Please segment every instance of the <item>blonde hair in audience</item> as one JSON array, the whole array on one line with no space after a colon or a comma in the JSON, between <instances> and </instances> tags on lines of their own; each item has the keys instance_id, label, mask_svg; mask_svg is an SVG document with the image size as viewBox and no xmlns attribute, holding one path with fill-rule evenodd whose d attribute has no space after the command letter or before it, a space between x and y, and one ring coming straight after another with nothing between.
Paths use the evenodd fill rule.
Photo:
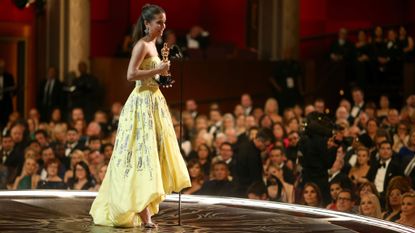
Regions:
<instances>
[{"instance_id":1,"label":"blonde hair in audience","mask_svg":"<svg viewBox=\"0 0 415 233\"><path fill-rule=\"evenodd\" d=\"M361 202L366 197L370 200L375 207L375 209L373 213L370 213L370 215L365 215L368 216L377 218L381 218L382 216L381 208L380 203L378 198L375 194L371 193L366 193L368 194L363 195L361 199ZM359 213L363 215L361 204L359 206Z\"/></svg>"}]
</instances>

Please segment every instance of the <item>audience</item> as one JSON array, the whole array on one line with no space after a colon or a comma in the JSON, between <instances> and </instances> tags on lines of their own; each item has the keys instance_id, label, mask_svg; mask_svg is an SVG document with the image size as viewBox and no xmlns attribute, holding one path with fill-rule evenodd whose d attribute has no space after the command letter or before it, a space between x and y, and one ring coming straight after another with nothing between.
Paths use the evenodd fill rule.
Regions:
<instances>
[{"instance_id":1,"label":"audience","mask_svg":"<svg viewBox=\"0 0 415 233\"><path fill-rule=\"evenodd\" d=\"M335 109L333 121L335 132L329 132L330 137L321 137L318 142L306 141L315 135L305 135L301 128L307 123L307 116L311 116L317 112L327 113L329 109L324 99L318 98L304 106L298 105L282 108L276 98L268 98L266 102L256 103L249 93L241 94L239 103L229 112L224 112L219 103L212 103L211 109L206 113L201 111L195 99L186 100L186 108L180 120L179 114L173 114L176 133L181 131L179 121L183 120L183 134L187 143L181 145L193 186L182 192L190 195L194 194L228 196L301 204L384 219L414 226L415 216L413 191L415 182L415 95L409 95L402 106L391 105L388 96L382 95L376 100L366 99L365 92L357 86L350 91L350 100L345 96ZM98 109L94 103L79 102L68 112L62 111L64 105L50 104L45 96L38 100L40 108L31 109L26 118L17 112L10 114L1 131L0 160L0 189L64 189L97 191L102 184L114 147L114 139L122 106L119 102L113 103L108 112ZM404 55L405 59L413 55L413 39L407 36L404 28L400 28L399 39L394 31L388 31L388 38L384 40L382 28L377 27L373 38L364 31L360 31L356 45L348 41L346 31L342 29L339 33L339 38L331 53L332 61L339 62L355 58L364 68L364 79L368 80L375 73L372 66L376 63L377 74L389 73ZM86 90L95 79L87 71L86 64L80 63L80 76L77 80L78 97L87 96ZM50 70L50 79L41 90L42 95L51 94L49 89L58 84L52 80L56 71ZM304 145L311 146L313 150L304 150Z\"/></svg>"}]
</instances>

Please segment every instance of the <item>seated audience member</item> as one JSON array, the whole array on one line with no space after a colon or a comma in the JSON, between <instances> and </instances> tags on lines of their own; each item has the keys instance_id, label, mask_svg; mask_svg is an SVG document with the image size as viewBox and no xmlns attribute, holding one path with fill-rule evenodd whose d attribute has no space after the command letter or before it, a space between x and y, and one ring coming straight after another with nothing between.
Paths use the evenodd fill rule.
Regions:
<instances>
[{"instance_id":1,"label":"seated audience member","mask_svg":"<svg viewBox=\"0 0 415 233\"><path fill-rule=\"evenodd\" d=\"M253 183L249 188L248 186L247 195L248 199L259 200L268 200L267 192L267 188L266 187L262 181L260 181Z\"/></svg>"},{"instance_id":2,"label":"seated audience member","mask_svg":"<svg viewBox=\"0 0 415 233\"><path fill-rule=\"evenodd\" d=\"M393 136L393 142L394 142L393 146L393 150L396 154L397 152L400 158L399 151L404 147L408 147L409 137L410 139L409 131L407 123L406 123L401 120L398 124L397 127L396 131ZM415 148L412 148L412 153L415 153Z\"/></svg>"},{"instance_id":3,"label":"seated audience member","mask_svg":"<svg viewBox=\"0 0 415 233\"><path fill-rule=\"evenodd\" d=\"M186 36L181 43L182 44L183 44L182 48L189 49L206 49L209 44L209 32L203 29L201 26L196 25L191 28L189 32Z\"/></svg>"},{"instance_id":4,"label":"seated audience member","mask_svg":"<svg viewBox=\"0 0 415 233\"><path fill-rule=\"evenodd\" d=\"M378 163L373 166L371 166L367 175L368 180L374 183L377 189L381 196L380 196L383 203L384 192L385 193L387 186L389 182L393 177L398 176L402 174L402 169L400 164L396 156L393 156L392 146L390 142L386 141L380 142L379 157Z\"/></svg>"},{"instance_id":5,"label":"seated audience member","mask_svg":"<svg viewBox=\"0 0 415 233\"><path fill-rule=\"evenodd\" d=\"M279 165L274 164L270 164L267 169L268 176L267 181L267 192L270 200L274 201L278 201L288 203L294 203L295 199L295 197L294 186L284 180L283 169L278 166Z\"/></svg>"},{"instance_id":6,"label":"seated audience member","mask_svg":"<svg viewBox=\"0 0 415 233\"><path fill-rule=\"evenodd\" d=\"M381 208L379 200L377 196L373 194L369 193L364 195L363 195L360 201L359 209L359 213L362 215L363 215L376 218L381 218Z\"/></svg>"},{"instance_id":7,"label":"seated audience member","mask_svg":"<svg viewBox=\"0 0 415 233\"><path fill-rule=\"evenodd\" d=\"M401 215L400 219L395 222L412 227L415 227L415 193L413 192L408 192L404 194L403 193L402 200L401 211Z\"/></svg>"},{"instance_id":8,"label":"seated audience member","mask_svg":"<svg viewBox=\"0 0 415 233\"><path fill-rule=\"evenodd\" d=\"M306 183L303 188L301 197L302 199L300 203L301 204L314 207L322 207L323 201L321 192L319 188L316 184L312 183Z\"/></svg>"},{"instance_id":9,"label":"seated audience member","mask_svg":"<svg viewBox=\"0 0 415 233\"><path fill-rule=\"evenodd\" d=\"M68 180L73 177L74 172L75 170L75 166L78 162L86 160L85 159L84 154L85 153L80 150L76 150L72 152L70 156L71 158L70 162L70 166L69 166L67 171L65 172L64 181L66 183L68 183Z\"/></svg>"},{"instance_id":10,"label":"seated audience member","mask_svg":"<svg viewBox=\"0 0 415 233\"><path fill-rule=\"evenodd\" d=\"M197 194L197 193L201 188L205 180L205 176L202 170L200 163L197 160L193 159L195 160L190 160L187 165L187 167L191 181L191 187L184 190L183 191L184 194Z\"/></svg>"},{"instance_id":11,"label":"seated audience member","mask_svg":"<svg viewBox=\"0 0 415 233\"><path fill-rule=\"evenodd\" d=\"M226 196L234 196L235 194L235 187L233 182L229 180L229 172L228 165L223 161L219 161L212 165L212 167L213 179L208 181L204 182L201 188L198 193L198 194L203 195Z\"/></svg>"},{"instance_id":12,"label":"seated audience member","mask_svg":"<svg viewBox=\"0 0 415 233\"><path fill-rule=\"evenodd\" d=\"M351 190L346 189L342 189L344 190L340 191L337 197L336 203L336 207L338 211L350 213L357 213L357 211L355 208L355 201L354 196Z\"/></svg>"},{"instance_id":13,"label":"seated audience member","mask_svg":"<svg viewBox=\"0 0 415 233\"><path fill-rule=\"evenodd\" d=\"M100 188L104 179L105 175L107 171L107 167L109 167L105 164L104 164L99 167L98 174L96 178L96 183L94 187L89 189L92 191L99 191Z\"/></svg>"},{"instance_id":14,"label":"seated audience member","mask_svg":"<svg viewBox=\"0 0 415 233\"><path fill-rule=\"evenodd\" d=\"M228 142L225 142L221 144L219 150L219 155L212 159L212 164L218 161L223 161L227 163L229 168L230 174L230 175L232 178L234 177L236 173L235 171L236 161L234 158L234 154L232 146L233 145Z\"/></svg>"},{"instance_id":15,"label":"seated audience member","mask_svg":"<svg viewBox=\"0 0 415 233\"><path fill-rule=\"evenodd\" d=\"M36 161L33 157L29 157L25 159L21 174L16 179L14 183L13 188L15 190L28 189L32 189L36 188L36 186L40 179L40 176L36 174L37 169L38 165Z\"/></svg>"},{"instance_id":16,"label":"seated audience member","mask_svg":"<svg viewBox=\"0 0 415 233\"><path fill-rule=\"evenodd\" d=\"M47 176L45 180L40 180L37 185L37 189L67 189L67 185L63 182L63 179L58 176L59 167L61 162L57 159L52 159L47 162L46 161L45 168L47 172Z\"/></svg>"},{"instance_id":17,"label":"seated audience member","mask_svg":"<svg viewBox=\"0 0 415 233\"><path fill-rule=\"evenodd\" d=\"M291 184L294 184L295 178L291 169L288 168L285 162L286 159L283 147L279 147L277 146L272 149L269 154L268 160L268 164L270 165L274 165L279 168L282 169L284 181Z\"/></svg>"},{"instance_id":18,"label":"seated audience member","mask_svg":"<svg viewBox=\"0 0 415 233\"><path fill-rule=\"evenodd\" d=\"M93 187L94 187L94 181L92 177L88 166L84 161L79 161L75 166L73 177L69 179L68 184L69 188L72 190L88 190Z\"/></svg>"},{"instance_id":19,"label":"seated audience member","mask_svg":"<svg viewBox=\"0 0 415 233\"><path fill-rule=\"evenodd\" d=\"M341 182L337 180L338 181L334 181L330 182L329 186L330 190L330 194L332 201L331 203L326 206L326 209L337 210L336 205L337 195L338 197L339 192L343 189L342 186Z\"/></svg>"},{"instance_id":20,"label":"seated audience member","mask_svg":"<svg viewBox=\"0 0 415 233\"><path fill-rule=\"evenodd\" d=\"M409 163L415 156L415 129L411 131L409 135L409 139L407 145L402 147L397 155L402 164L403 168L406 168Z\"/></svg>"},{"instance_id":21,"label":"seated audience member","mask_svg":"<svg viewBox=\"0 0 415 233\"><path fill-rule=\"evenodd\" d=\"M370 168L369 162L370 158L369 151L366 147L358 147L356 151L357 155L356 163L355 164L351 169L348 175L348 176L353 183L354 184L358 186L359 185L367 181L366 176Z\"/></svg>"},{"instance_id":22,"label":"seated audience member","mask_svg":"<svg viewBox=\"0 0 415 233\"><path fill-rule=\"evenodd\" d=\"M406 177L399 176L392 178L391 181L390 181L386 192L385 201L385 212L382 213L382 219L395 222L396 220L400 219L402 199L402 195L407 192L411 191L411 184Z\"/></svg>"}]
</instances>

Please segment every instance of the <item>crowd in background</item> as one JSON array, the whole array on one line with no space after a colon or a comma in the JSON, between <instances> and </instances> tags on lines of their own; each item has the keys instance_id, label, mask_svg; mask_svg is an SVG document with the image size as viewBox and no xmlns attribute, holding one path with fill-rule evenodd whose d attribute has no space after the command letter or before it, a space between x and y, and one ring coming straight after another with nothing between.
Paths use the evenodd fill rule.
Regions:
<instances>
[{"instance_id":1,"label":"crowd in background","mask_svg":"<svg viewBox=\"0 0 415 233\"><path fill-rule=\"evenodd\" d=\"M239 197L301 204L366 215L414 225L415 197L413 193L415 168L415 95L409 96L401 109L390 108L387 96L381 96L378 104L364 101L364 92L356 87L352 92L353 101L342 100L333 119L335 131L334 135L325 135L316 128L304 133L301 129L306 119L325 111L324 99L318 99L312 104L302 107L298 105L280 110L277 99L269 98L263 107L254 106L249 94L242 94L240 104L236 105L233 112L222 113L218 104L212 104L207 116L198 112L197 103L191 99L186 101L186 109L182 114L182 130L180 130L179 113L172 109L172 118L192 182L192 187L182 192L186 194L197 194ZM27 118L16 112L12 113L6 126L2 129L1 150L0 189L51 189L98 190L104 176L115 144L117 123L122 110L121 103L113 103L110 113L99 110L94 113L91 121L86 121L83 108L74 108L67 121L58 108L52 111L50 119L45 122L37 109L31 109Z\"/></svg>"},{"instance_id":2,"label":"crowd in background","mask_svg":"<svg viewBox=\"0 0 415 233\"><path fill-rule=\"evenodd\" d=\"M357 87L350 90L351 99L342 99L331 117L326 115L325 100L317 97L313 103L303 105L297 79L301 72L297 63L287 59L277 67L274 81L270 80L275 88L278 99L268 98L265 103L255 103L248 93L243 94L232 112L222 112L220 104L212 103L207 113L199 113L197 102L191 98L185 102L185 111L181 114L175 109L171 109L171 116L192 183L192 187L182 191L187 194L226 196L294 203L375 217L397 222L415 227L415 94L408 96L399 108L392 108L388 95L380 95L376 102L366 100L364 91ZM37 98L37 107L30 110L26 117L16 112L5 113L2 107L1 132L0 157L0 189L47 189L98 190L105 174L116 140L117 125L122 109L122 103L114 102L109 111L99 110L94 101L100 93L96 79L86 72L86 64L81 62L78 67L80 75L68 84L59 83L54 67L49 68L48 77L40 86ZM343 28L339 34L338 46L333 46L330 57L334 63L352 56L355 62L372 61L370 67L387 74L387 64L393 60L390 43L398 45L394 31L388 31L388 40L372 38L370 44L381 43L385 53L374 52L373 47L360 48L365 45L363 32L359 32L359 42L355 46L348 43ZM413 41L407 37L407 45L399 45L401 58L409 57L413 49ZM60 95L63 91L69 93L70 98L63 100ZM0 102L7 96L0 92ZM0 72L5 67L0 61Z\"/></svg>"}]
</instances>

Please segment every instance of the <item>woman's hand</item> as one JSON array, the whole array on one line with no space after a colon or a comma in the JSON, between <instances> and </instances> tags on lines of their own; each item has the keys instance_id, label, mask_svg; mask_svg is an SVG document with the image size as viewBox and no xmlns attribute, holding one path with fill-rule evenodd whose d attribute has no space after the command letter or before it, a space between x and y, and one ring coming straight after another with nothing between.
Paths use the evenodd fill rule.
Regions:
<instances>
[{"instance_id":1,"label":"woman's hand","mask_svg":"<svg viewBox=\"0 0 415 233\"><path fill-rule=\"evenodd\" d=\"M161 62L156 68L159 72L159 74L164 74L168 72L170 67L170 61L166 61L168 62Z\"/></svg>"}]
</instances>

